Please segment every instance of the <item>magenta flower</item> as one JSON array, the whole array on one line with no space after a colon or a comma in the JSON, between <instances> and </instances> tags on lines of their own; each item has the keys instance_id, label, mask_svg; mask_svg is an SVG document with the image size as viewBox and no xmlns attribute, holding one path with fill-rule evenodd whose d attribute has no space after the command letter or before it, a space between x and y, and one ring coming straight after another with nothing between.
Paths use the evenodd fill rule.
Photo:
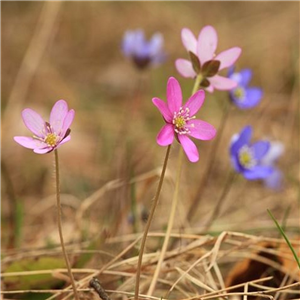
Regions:
<instances>
[{"instance_id":1,"label":"magenta flower","mask_svg":"<svg viewBox=\"0 0 300 300\"><path fill-rule=\"evenodd\" d=\"M51 111L50 115L50 119L49 123L43 120L43 119L38 113L31 109L27 108L22 111L22 118L25 125L33 134L33 137L18 136L14 136L14 140L21 145L26 148L33 149L34 153L43 154L48 153L56 149L71 139L70 132L70 126L73 121L75 115L75 111L73 109L69 110L66 101L62 100L58 100L54 105Z\"/></svg>"},{"instance_id":2,"label":"magenta flower","mask_svg":"<svg viewBox=\"0 0 300 300\"><path fill-rule=\"evenodd\" d=\"M191 61L184 59L177 59L175 63L177 70L183 77L190 78L194 78L200 73L203 77L200 86L205 87L207 91L212 92L216 89L219 90L230 90L236 87L237 83L232 79L218 75L218 72L233 65L241 54L241 48L237 47L234 47L224 51L217 55L215 53L217 47L218 39L216 30L211 26L205 26L200 33L197 40L193 33L187 28L182 29L181 36L184 46L191 56Z\"/></svg>"},{"instance_id":3,"label":"magenta flower","mask_svg":"<svg viewBox=\"0 0 300 300\"><path fill-rule=\"evenodd\" d=\"M195 119L195 115L201 107L205 98L205 94L203 90L200 90L190 97L186 104L182 106L182 95L181 88L176 78L170 77L167 84L167 103L158 98L154 98L151 100L161 113L166 123L160 131L157 137L157 143L161 146L167 146L173 143L175 137L182 146L184 151L191 162L196 162L199 158L199 154L196 146L189 136L202 140L209 140L215 137L216 131L212 125L202 120Z\"/></svg>"}]
</instances>

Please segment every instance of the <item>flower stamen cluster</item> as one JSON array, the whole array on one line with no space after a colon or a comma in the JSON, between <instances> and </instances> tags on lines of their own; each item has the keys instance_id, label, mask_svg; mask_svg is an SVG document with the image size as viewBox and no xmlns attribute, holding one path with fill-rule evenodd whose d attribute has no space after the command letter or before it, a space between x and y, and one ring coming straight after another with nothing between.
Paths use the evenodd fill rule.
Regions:
<instances>
[{"instance_id":1,"label":"flower stamen cluster","mask_svg":"<svg viewBox=\"0 0 300 300\"><path fill-rule=\"evenodd\" d=\"M182 135L183 134L189 134L190 132L189 128L187 126L187 122L193 119L195 119L195 116L190 117L190 110L187 106L186 108L180 107L179 111L178 112L174 112L174 115L172 123L175 125L174 131L178 134Z\"/></svg>"},{"instance_id":2,"label":"flower stamen cluster","mask_svg":"<svg viewBox=\"0 0 300 300\"><path fill-rule=\"evenodd\" d=\"M251 169L257 164L257 160L254 158L254 154L253 151L248 145L244 145L239 151L238 155L240 164L245 168L247 169Z\"/></svg>"}]
</instances>

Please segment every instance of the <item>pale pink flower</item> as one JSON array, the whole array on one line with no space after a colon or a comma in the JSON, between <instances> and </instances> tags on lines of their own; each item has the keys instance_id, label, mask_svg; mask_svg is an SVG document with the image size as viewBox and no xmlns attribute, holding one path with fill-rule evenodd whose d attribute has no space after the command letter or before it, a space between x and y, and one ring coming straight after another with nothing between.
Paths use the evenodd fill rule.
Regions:
<instances>
[{"instance_id":1,"label":"pale pink flower","mask_svg":"<svg viewBox=\"0 0 300 300\"><path fill-rule=\"evenodd\" d=\"M190 97L186 104L182 106L182 93L181 88L176 78L170 77L167 84L167 103L158 98L153 98L152 102L158 109L162 115L166 123L160 131L157 137L157 143L161 146L167 146L173 143L175 137L182 146L184 151L191 162L196 162L199 158L199 154L196 146L189 136L202 140L209 140L215 137L216 131L212 125L204 121L195 118L195 115L201 107L205 98L205 94L203 90L200 90Z\"/></svg>"},{"instance_id":2,"label":"pale pink flower","mask_svg":"<svg viewBox=\"0 0 300 300\"><path fill-rule=\"evenodd\" d=\"M15 136L14 139L15 141L24 147L31 149L36 153L40 154L44 154L52 151L56 149L71 139L70 132L70 126L73 121L75 115L75 111L73 109L69 110L66 101L62 100L58 100L54 105L51 111L49 123L43 120L43 119L38 113L31 109L27 108L22 111L22 118L25 125L34 135L31 137L19 136Z\"/></svg>"},{"instance_id":3,"label":"pale pink flower","mask_svg":"<svg viewBox=\"0 0 300 300\"><path fill-rule=\"evenodd\" d=\"M198 66L194 64L190 61L185 59L177 59L175 63L177 70L183 77L190 78L195 78L198 74L202 74L204 77L200 85L200 86L205 87L207 91L212 92L216 89L219 90L230 90L236 87L237 83L233 80L226 77L221 76L217 74L220 71L233 65L241 54L241 48L237 47L234 47L224 51L217 55L215 53L217 47L218 39L216 30L211 26L205 26L200 33L197 40L191 30L187 28L182 29L181 36L183 44L187 51L193 53L196 59L198 58L199 62ZM219 61L220 64L216 71L206 76L203 71L203 66L211 61Z\"/></svg>"}]
</instances>

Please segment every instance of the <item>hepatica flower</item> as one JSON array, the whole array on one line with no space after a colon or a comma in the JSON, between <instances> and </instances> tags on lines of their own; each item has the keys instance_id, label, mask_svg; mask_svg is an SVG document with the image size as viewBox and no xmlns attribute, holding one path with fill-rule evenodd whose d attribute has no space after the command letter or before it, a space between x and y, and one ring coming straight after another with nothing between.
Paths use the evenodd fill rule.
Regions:
<instances>
[{"instance_id":1,"label":"hepatica flower","mask_svg":"<svg viewBox=\"0 0 300 300\"><path fill-rule=\"evenodd\" d=\"M252 144L250 142L252 131L251 126L246 126L239 135L235 135L232 140L230 148L231 161L236 172L241 173L245 178L249 180L264 179L268 177L273 171L273 166L263 163L263 160L268 152L270 148L270 142L261 140Z\"/></svg>"},{"instance_id":2,"label":"hepatica flower","mask_svg":"<svg viewBox=\"0 0 300 300\"><path fill-rule=\"evenodd\" d=\"M44 121L42 117L38 113L31 109L27 108L22 111L22 118L25 125L33 134L32 137L19 136L15 136L14 139L15 141L24 147L31 149L36 153L40 154L44 154L52 151L56 149L71 139L70 132L70 126L73 121L75 113L73 109L69 110L66 101L62 100L58 100L54 105L52 109L50 114L50 118L49 122Z\"/></svg>"},{"instance_id":3,"label":"hepatica flower","mask_svg":"<svg viewBox=\"0 0 300 300\"><path fill-rule=\"evenodd\" d=\"M143 69L151 65L157 65L163 62L166 56L163 50L163 42L164 44L163 36L159 33L155 33L149 41L145 40L144 32L139 29L132 31L126 31L122 43L122 51L126 57L131 58L135 64L139 69Z\"/></svg>"},{"instance_id":4,"label":"hepatica flower","mask_svg":"<svg viewBox=\"0 0 300 300\"><path fill-rule=\"evenodd\" d=\"M244 69L239 72L235 72L233 67L229 69L228 77L233 80L237 83L237 87L236 87L229 92L231 100L238 108L243 109L249 109L255 106L259 103L261 99L263 94L262 89L255 87L248 87L250 81L252 77L252 71L249 69Z\"/></svg>"},{"instance_id":5,"label":"hepatica flower","mask_svg":"<svg viewBox=\"0 0 300 300\"><path fill-rule=\"evenodd\" d=\"M153 98L152 102L158 109L162 115L166 123L160 131L157 137L157 143L161 146L167 146L172 144L175 137L183 148L184 151L190 161L195 163L199 158L199 154L196 146L190 138L191 137L202 140L209 140L215 137L216 131L212 125L204 121L195 118L195 115L201 107L205 98L205 94L203 90L199 90L193 95L189 99L183 106L182 103L182 93L181 88L178 82L175 78L171 77L168 81L167 86L167 103L158 98Z\"/></svg>"},{"instance_id":6,"label":"hepatica flower","mask_svg":"<svg viewBox=\"0 0 300 300\"><path fill-rule=\"evenodd\" d=\"M211 26L205 26L201 31L197 39L191 31L186 28L182 29L181 36L183 44L190 55L190 61L185 59L177 59L175 63L177 70L183 77L190 78L194 78L199 74L203 77L199 87L206 88L207 91L212 92L216 89L219 90L230 90L236 87L237 83L232 79L218 75L218 72L233 65L241 54L241 48L237 47L234 47L224 51L217 55L215 53L217 47L218 39L216 30Z\"/></svg>"}]
</instances>

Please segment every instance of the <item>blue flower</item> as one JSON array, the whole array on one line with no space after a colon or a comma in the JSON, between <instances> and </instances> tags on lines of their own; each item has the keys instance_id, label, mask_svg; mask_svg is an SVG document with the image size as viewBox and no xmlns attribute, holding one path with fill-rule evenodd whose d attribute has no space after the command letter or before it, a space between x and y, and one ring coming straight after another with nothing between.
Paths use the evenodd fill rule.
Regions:
<instances>
[{"instance_id":1,"label":"blue flower","mask_svg":"<svg viewBox=\"0 0 300 300\"><path fill-rule=\"evenodd\" d=\"M246 126L239 134L234 136L232 140L230 148L230 152L232 164L237 173L241 173L245 178L249 180L264 179L268 177L273 171L273 167L270 165L263 164L262 161L265 156L270 148L270 143L267 141L259 141L253 144L250 144L250 141L252 133L252 126Z\"/></svg>"},{"instance_id":2,"label":"blue flower","mask_svg":"<svg viewBox=\"0 0 300 300\"><path fill-rule=\"evenodd\" d=\"M230 68L228 75L228 79L229 78L237 82L237 87L231 90L229 93L231 100L238 108L243 109L249 109L257 105L260 101L263 95L262 89L255 87L248 87L250 81L252 77L252 71L249 69L244 69L239 72L234 72L234 68Z\"/></svg>"},{"instance_id":3,"label":"blue flower","mask_svg":"<svg viewBox=\"0 0 300 300\"><path fill-rule=\"evenodd\" d=\"M139 69L143 69L150 65L157 65L161 63L165 60L166 56L162 49L164 44L163 36L159 33L154 34L150 40L146 41L143 31L139 29L132 31L126 31L123 38L122 45L122 51L125 56L131 58L135 64Z\"/></svg>"},{"instance_id":4,"label":"blue flower","mask_svg":"<svg viewBox=\"0 0 300 300\"><path fill-rule=\"evenodd\" d=\"M275 142L270 142L270 146L269 150L262 160L262 164L266 166L270 166L274 169L273 170L269 176L264 179L264 182L267 187L276 190L280 190L282 187L282 177L283 177L282 173L279 168L276 167L275 164L280 156L283 154L284 150L284 145L277 141L273 141Z\"/></svg>"}]
</instances>

